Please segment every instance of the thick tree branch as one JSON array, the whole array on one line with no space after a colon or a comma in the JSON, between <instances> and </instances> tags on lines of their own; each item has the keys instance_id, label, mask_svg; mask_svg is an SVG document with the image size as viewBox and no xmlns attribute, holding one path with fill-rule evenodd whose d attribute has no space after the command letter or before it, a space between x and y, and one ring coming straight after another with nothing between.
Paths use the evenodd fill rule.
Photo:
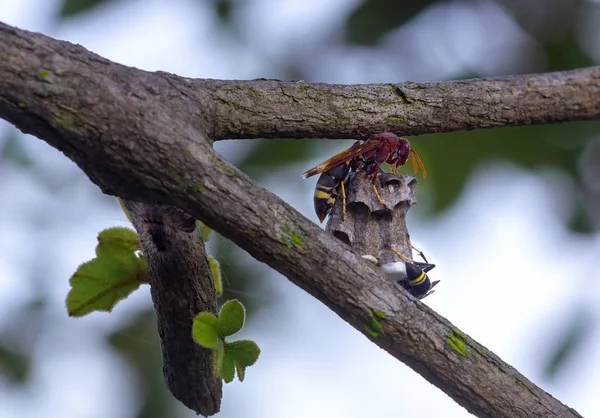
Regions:
<instances>
[{"instance_id":1,"label":"thick tree branch","mask_svg":"<svg viewBox=\"0 0 600 418\"><path fill-rule=\"evenodd\" d=\"M375 132L390 131L400 135L412 135L503 126L600 119L600 67L553 73L434 83L412 83L353 85L338 85L270 80L228 81L201 79L188 79L161 72L151 73L112 63L78 46L0 24L0 70L3 94L0 98L0 106L4 108L19 106L22 113L36 114L38 110L30 95L22 95L19 86L35 90L36 101L55 94L64 94L63 77L69 77L69 86L84 96L76 103L46 109L57 123L85 125L91 106L104 108L119 107L123 90L109 87L124 86L127 93L143 105L148 117L154 117L159 108L157 103L167 106L194 127L203 129L211 139L272 137L295 138L364 138Z\"/></svg>"},{"instance_id":2,"label":"thick tree branch","mask_svg":"<svg viewBox=\"0 0 600 418\"><path fill-rule=\"evenodd\" d=\"M281 104L279 113L272 109L272 117L280 116L280 123L260 125L266 116L261 110L253 116L254 122L243 128L234 113L245 114L254 104L246 90L266 86L293 86L276 82L236 83L184 80L172 76L153 74L117 65L72 45L0 25L0 115L24 132L34 134L60 150L77 163L104 192L130 199L173 204L201 220L320 300L366 336L375 317L383 324L381 334L372 341L415 370L472 413L481 416L508 417L544 416L577 417L577 413L536 386L510 366L423 304L401 292L379 271L371 268L341 242L309 221L279 198L261 187L214 152L207 138L219 125L231 123L226 136L253 136L249 129L255 129L254 136L321 136L338 137L352 133L365 135L384 126L399 132L432 130L448 123L451 129L484 126L481 114L478 125L453 122L448 113L429 112L417 129L405 121L390 125L375 113L360 119L366 124L351 131L340 122L356 112L332 106L335 114L340 114L331 126L317 126L314 115L319 96L304 100L308 110L288 115ZM559 91L577 92L580 98L561 101L572 111L554 108L559 116L549 117L523 110L529 117L507 111L523 123L598 117L598 97L599 68L537 77L537 84L530 80L532 91L544 78ZM237 91L247 104L225 116L223 104L212 101L211 91ZM378 112L408 106L394 103L379 107L379 97L361 96L359 105ZM324 90L347 88L347 100L353 102L353 87L320 87ZM554 96L549 88L535 94L542 99ZM506 112L505 104L496 96L493 102ZM569 84L576 79L589 81L585 89L578 83ZM274 103L288 92L282 88ZM286 122L299 129L293 135ZM446 110L445 99L437 102ZM258 133L259 125L269 129ZM364 93L370 87L357 87Z\"/></svg>"},{"instance_id":3,"label":"thick tree branch","mask_svg":"<svg viewBox=\"0 0 600 418\"><path fill-rule=\"evenodd\" d=\"M196 220L179 209L171 206L150 204L132 201L122 201L128 216L138 233L143 252L148 264L151 293L157 317L157 325L161 343L163 363L163 373L168 387L172 394L185 405L199 414L210 416L220 411L222 392L222 380L213 376L213 356L211 350L199 346L192 338L193 320L198 313L207 311L217 315L217 304L212 275L207 258L204 244L196 225Z\"/></svg>"}]
</instances>

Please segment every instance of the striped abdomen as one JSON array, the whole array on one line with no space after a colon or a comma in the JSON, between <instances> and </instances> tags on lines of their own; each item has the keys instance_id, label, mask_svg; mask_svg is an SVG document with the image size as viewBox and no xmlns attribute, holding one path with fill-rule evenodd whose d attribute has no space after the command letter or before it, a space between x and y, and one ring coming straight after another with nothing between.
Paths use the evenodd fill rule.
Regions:
<instances>
[{"instance_id":1,"label":"striped abdomen","mask_svg":"<svg viewBox=\"0 0 600 418\"><path fill-rule=\"evenodd\" d=\"M409 291L414 296L420 299L426 296L431 289L439 282L437 281L432 283L425 271L418 266L411 263L406 263L406 282L401 283L405 289Z\"/></svg>"},{"instance_id":2,"label":"striped abdomen","mask_svg":"<svg viewBox=\"0 0 600 418\"><path fill-rule=\"evenodd\" d=\"M315 211L321 223L326 218L335 204L338 197L341 191L341 184L347 180L350 172L350 165L347 161L346 163L342 163L321 174L317 182L314 195L314 205Z\"/></svg>"}]
</instances>

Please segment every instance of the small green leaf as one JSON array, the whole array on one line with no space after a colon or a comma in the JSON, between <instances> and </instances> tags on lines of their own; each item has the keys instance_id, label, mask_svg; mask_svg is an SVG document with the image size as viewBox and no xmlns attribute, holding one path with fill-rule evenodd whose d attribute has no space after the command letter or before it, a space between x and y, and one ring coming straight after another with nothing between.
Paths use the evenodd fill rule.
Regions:
<instances>
[{"instance_id":1,"label":"small green leaf","mask_svg":"<svg viewBox=\"0 0 600 418\"><path fill-rule=\"evenodd\" d=\"M207 242L212 234L213 230L207 226L202 222L198 220L197 222L197 226L200 231L201 235L202 238L204 242Z\"/></svg>"},{"instance_id":2,"label":"small green leaf","mask_svg":"<svg viewBox=\"0 0 600 418\"><path fill-rule=\"evenodd\" d=\"M103 255L81 265L70 280L71 288L66 300L67 309L70 316L83 316L93 311L106 311L110 312L117 302L125 298L139 287L141 283L147 281L147 273L145 260L139 257L133 252L124 250L120 251L115 250L111 252L99 252Z\"/></svg>"},{"instance_id":3,"label":"small green leaf","mask_svg":"<svg viewBox=\"0 0 600 418\"><path fill-rule=\"evenodd\" d=\"M216 329L218 324L218 320L216 316L210 312L200 312L194 319L194 321L197 321L205 323Z\"/></svg>"},{"instance_id":4,"label":"small green leaf","mask_svg":"<svg viewBox=\"0 0 600 418\"><path fill-rule=\"evenodd\" d=\"M234 361L235 368L239 379L241 383L244 380L245 376L245 371L246 367L242 365L237 361Z\"/></svg>"},{"instance_id":5,"label":"small green leaf","mask_svg":"<svg viewBox=\"0 0 600 418\"><path fill-rule=\"evenodd\" d=\"M221 370L223 366L223 362L225 354L224 347L224 342L222 339L218 339L217 346L212 350L213 356L213 375L217 377L221 377Z\"/></svg>"},{"instance_id":6,"label":"small green leaf","mask_svg":"<svg viewBox=\"0 0 600 418\"><path fill-rule=\"evenodd\" d=\"M206 348L216 348L220 339L216 329L218 323L216 317L208 312L202 312L194 318L193 324L192 335L195 341L200 345Z\"/></svg>"},{"instance_id":7,"label":"small green leaf","mask_svg":"<svg viewBox=\"0 0 600 418\"><path fill-rule=\"evenodd\" d=\"M235 370L234 361L230 358L228 357L226 353L224 357L221 370L220 375L226 383L230 383L234 379L235 375Z\"/></svg>"},{"instance_id":8,"label":"small green leaf","mask_svg":"<svg viewBox=\"0 0 600 418\"><path fill-rule=\"evenodd\" d=\"M217 330L219 336L222 338L236 333L243 327L245 319L245 309L242 303L235 299L233 299L228 301L222 306L219 314Z\"/></svg>"},{"instance_id":9,"label":"small green leaf","mask_svg":"<svg viewBox=\"0 0 600 418\"><path fill-rule=\"evenodd\" d=\"M107 251L112 253L115 252L127 252L131 253L135 251L141 250L141 245L137 233L131 229L123 227L113 227L101 231L98 235L98 244L96 248L96 253L99 257L103 251Z\"/></svg>"},{"instance_id":10,"label":"small green leaf","mask_svg":"<svg viewBox=\"0 0 600 418\"><path fill-rule=\"evenodd\" d=\"M240 363L241 366L245 367L253 365L258 360L260 353L260 349L254 341L248 340L240 340L232 342L225 342L225 354L235 361Z\"/></svg>"},{"instance_id":11,"label":"small green leaf","mask_svg":"<svg viewBox=\"0 0 600 418\"><path fill-rule=\"evenodd\" d=\"M217 297L221 297L223 293L223 287L221 273L220 264L214 257L208 256L209 263L213 279L216 295Z\"/></svg>"}]
</instances>

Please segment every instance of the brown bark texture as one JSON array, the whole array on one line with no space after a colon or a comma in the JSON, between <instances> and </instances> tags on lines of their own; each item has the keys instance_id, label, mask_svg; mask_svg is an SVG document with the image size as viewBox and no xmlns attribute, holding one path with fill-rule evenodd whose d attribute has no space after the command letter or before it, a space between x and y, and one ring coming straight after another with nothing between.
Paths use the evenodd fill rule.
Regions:
<instances>
[{"instance_id":1,"label":"brown bark texture","mask_svg":"<svg viewBox=\"0 0 600 418\"><path fill-rule=\"evenodd\" d=\"M173 396L193 411L204 416L210 416L219 412L222 398L222 380L213 376L212 351L200 346L192 339L193 320L198 313L207 311L217 315L217 304L213 281L204 245L195 219L179 209L168 205L159 205L125 200L123 203L140 238L143 253L147 260L151 294L157 317L157 326L161 344L163 363L163 372L166 383Z\"/></svg>"},{"instance_id":2,"label":"brown bark texture","mask_svg":"<svg viewBox=\"0 0 600 418\"><path fill-rule=\"evenodd\" d=\"M138 116L137 120L158 116L162 108L167 107L193 128L203 130L212 140L262 138L365 138L375 132L389 131L399 135L407 135L521 125L597 119L600 114L600 66L553 73L431 83L397 83L354 85L341 85L271 80L232 81L184 78L163 72L147 72L117 64L91 53L80 46L54 40L41 35L16 29L0 23L0 52L12 60L0 62L0 69L5 75L5 88L16 82L36 93L36 101L32 103L30 95L21 95L19 87L0 98L8 106L18 107L21 114L42 111L35 106L41 99L78 92L81 96L76 102L47 108L56 123L86 125L90 120L90 111L114 111L130 100L134 101L148 113ZM68 86L60 81L64 76L69 78ZM121 125L121 119L110 123ZM122 119L129 120L127 114L123 114Z\"/></svg>"},{"instance_id":3,"label":"brown bark texture","mask_svg":"<svg viewBox=\"0 0 600 418\"><path fill-rule=\"evenodd\" d=\"M580 414L558 401L435 312L391 283L379 269L371 267L345 244L323 230L226 161L212 149L211 139L269 137L302 138L309 137L362 138L380 130L408 134L600 118L600 67L558 73L441 83L412 83L347 86L268 80L238 81L192 80L164 73L152 73L116 64L75 45L0 24L0 116L26 133L33 134L66 154L106 193L133 200L174 205L202 221L327 305L337 314L397 359L402 361L473 414L488 417L576 417Z\"/></svg>"}]
</instances>

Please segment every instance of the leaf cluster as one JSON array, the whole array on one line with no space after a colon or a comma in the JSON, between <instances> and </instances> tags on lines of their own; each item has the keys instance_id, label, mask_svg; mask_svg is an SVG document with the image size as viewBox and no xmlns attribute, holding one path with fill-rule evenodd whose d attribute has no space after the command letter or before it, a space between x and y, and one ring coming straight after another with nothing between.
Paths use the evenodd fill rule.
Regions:
<instances>
[{"instance_id":1,"label":"leaf cluster","mask_svg":"<svg viewBox=\"0 0 600 418\"><path fill-rule=\"evenodd\" d=\"M225 341L225 338L236 333L243 327L245 320L245 307L237 300L233 299L226 302L221 308L218 317L209 312L203 312L197 315L193 324L193 337L198 344L213 351L213 373L223 378L226 383L233 381L236 373L240 381L244 381L246 367L253 365L258 359L260 352L258 345L252 340L240 340L231 342Z\"/></svg>"},{"instance_id":2,"label":"leaf cluster","mask_svg":"<svg viewBox=\"0 0 600 418\"><path fill-rule=\"evenodd\" d=\"M143 284L149 282L148 265L142 253L139 238L135 231L125 227L113 227L99 232L95 258L81 265L70 279L71 288L66 300L67 309L70 316L82 317L94 311L111 311L118 302L126 298ZM253 365L257 360L260 353L259 345L249 340L226 342L225 338L238 332L244 326L246 312L243 304L237 300L229 300L221 308L218 317L209 312L200 312L194 320L192 335L195 341L202 346L213 350L213 371L215 376L219 376L229 383L234 379L236 372L240 382L244 380L246 367ZM222 295L223 289L219 261L209 256L209 262L217 296ZM198 229L205 241L210 238L212 230L199 221Z\"/></svg>"}]
</instances>

